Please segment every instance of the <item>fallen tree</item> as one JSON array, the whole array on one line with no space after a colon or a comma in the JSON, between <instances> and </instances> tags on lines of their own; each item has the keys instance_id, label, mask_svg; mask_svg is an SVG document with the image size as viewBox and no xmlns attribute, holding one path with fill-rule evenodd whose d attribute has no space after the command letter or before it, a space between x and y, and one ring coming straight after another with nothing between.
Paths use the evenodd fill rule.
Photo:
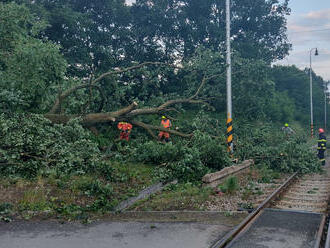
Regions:
<instances>
[{"instance_id":1,"label":"fallen tree","mask_svg":"<svg viewBox=\"0 0 330 248\"><path fill-rule=\"evenodd\" d=\"M96 89L101 93L102 105L103 105L105 96L102 94L102 90L96 84L106 77L111 75L118 74L150 65L165 66L170 66L178 69L178 67L160 62L146 62L141 64L122 69L110 71L87 83L75 86L63 92L58 95L52 108L45 116L48 119L57 124L63 124L74 118L81 118L81 124L86 127L92 128L94 131L96 124L113 122L118 121L126 121L131 123L146 130L153 138L157 139L157 137L151 130L166 131L172 134L187 138L191 137L193 134L187 134L173 130L169 130L159 126L150 125L133 119L141 115L160 114L166 114L172 111L176 111L176 109L172 107L177 104L208 104L206 99L200 98L200 92L208 80L221 75L222 74L215 75L208 77L204 76L197 90L191 97L169 100L162 104L156 107L144 108L138 108L138 103L134 102L127 106L116 111L110 112L106 112L90 113L86 114L82 113L70 115L62 113L62 106L64 101L80 89L89 88L90 90L90 94L92 94L92 89Z\"/></svg>"}]
</instances>

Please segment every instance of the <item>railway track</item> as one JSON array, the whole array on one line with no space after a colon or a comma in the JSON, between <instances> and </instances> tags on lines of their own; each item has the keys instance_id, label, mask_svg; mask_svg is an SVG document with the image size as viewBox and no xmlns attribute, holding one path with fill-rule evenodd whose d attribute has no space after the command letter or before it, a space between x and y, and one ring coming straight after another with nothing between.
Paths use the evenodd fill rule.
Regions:
<instances>
[{"instance_id":1,"label":"railway track","mask_svg":"<svg viewBox=\"0 0 330 248\"><path fill-rule=\"evenodd\" d=\"M308 211L316 213L324 213L327 211L328 203L330 192L330 178L327 173L320 175L314 175L304 176L291 185L276 203L271 207L279 209L288 209L300 211Z\"/></svg>"},{"instance_id":2,"label":"railway track","mask_svg":"<svg viewBox=\"0 0 330 248\"><path fill-rule=\"evenodd\" d=\"M265 200L256 208L233 230L220 240L215 243L211 248L238 247L297 247L330 248L330 228L327 228L327 214L330 191L330 168L327 168L326 174L317 175L306 175L299 178L298 173L294 173Z\"/></svg>"}]
</instances>

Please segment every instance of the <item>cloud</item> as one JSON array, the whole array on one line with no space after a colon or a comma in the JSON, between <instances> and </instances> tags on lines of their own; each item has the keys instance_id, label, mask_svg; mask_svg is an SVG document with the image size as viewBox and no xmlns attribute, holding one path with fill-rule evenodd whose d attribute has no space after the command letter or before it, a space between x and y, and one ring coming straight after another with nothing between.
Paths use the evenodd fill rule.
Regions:
<instances>
[{"instance_id":1,"label":"cloud","mask_svg":"<svg viewBox=\"0 0 330 248\"><path fill-rule=\"evenodd\" d=\"M319 56L316 57L312 56L313 69L317 74L321 76L326 80L330 80L330 8L318 11L314 11L303 14L292 14L288 19L288 38L293 47L293 49L288 57L277 63L285 65L293 64L302 69L309 66L309 52L311 48L317 47L319 51Z\"/></svg>"},{"instance_id":2,"label":"cloud","mask_svg":"<svg viewBox=\"0 0 330 248\"><path fill-rule=\"evenodd\" d=\"M325 9L327 10L323 10L310 12L305 15L307 19L316 20L330 20L330 9Z\"/></svg>"},{"instance_id":3,"label":"cloud","mask_svg":"<svg viewBox=\"0 0 330 248\"><path fill-rule=\"evenodd\" d=\"M308 13L296 15L293 15L288 18L288 28L292 28L293 33L294 32L303 30L314 29L319 29L323 27L327 27L330 28L330 9L324 9L326 10L308 12Z\"/></svg>"},{"instance_id":4,"label":"cloud","mask_svg":"<svg viewBox=\"0 0 330 248\"><path fill-rule=\"evenodd\" d=\"M317 56L314 55L314 51L312 51L312 67L315 72L325 80L330 80L330 49L325 49L321 48L323 49L319 49L319 55ZM296 65L299 69L309 68L310 58L310 49L303 49L303 46L301 50L295 50L287 57L283 60L275 64L288 65Z\"/></svg>"}]
</instances>

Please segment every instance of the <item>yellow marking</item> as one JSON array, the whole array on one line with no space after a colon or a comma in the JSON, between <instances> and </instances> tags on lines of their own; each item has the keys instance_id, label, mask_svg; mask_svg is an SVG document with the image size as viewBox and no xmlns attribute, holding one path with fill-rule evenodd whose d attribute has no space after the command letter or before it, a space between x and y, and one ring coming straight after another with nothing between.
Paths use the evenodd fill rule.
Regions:
<instances>
[{"instance_id":1,"label":"yellow marking","mask_svg":"<svg viewBox=\"0 0 330 248\"><path fill-rule=\"evenodd\" d=\"M231 126L227 128L227 133L233 130L233 126Z\"/></svg>"}]
</instances>

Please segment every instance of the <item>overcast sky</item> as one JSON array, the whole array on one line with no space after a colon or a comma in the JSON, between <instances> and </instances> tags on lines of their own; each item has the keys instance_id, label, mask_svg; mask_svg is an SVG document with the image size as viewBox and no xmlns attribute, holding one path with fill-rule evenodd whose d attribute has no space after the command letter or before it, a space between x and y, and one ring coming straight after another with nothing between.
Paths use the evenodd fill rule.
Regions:
<instances>
[{"instance_id":1,"label":"overcast sky","mask_svg":"<svg viewBox=\"0 0 330 248\"><path fill-rule=\"evenodd\" d=\"M330 80L330 0L290 0L290 7L292 11L291 16L288 17L288 36L290 41L293 45L293 48L288 57L279 63L289 65L293 64L302 69L309 66L309 53L310 49L317 47L319 51L319 56L315 56L313 51L312 63L312 67L315 72L326 80Z\"/></svg>"},{"instance_id":2,"label":"overcast sky","mask_svg":"<svg viewBox=\"0 0 330 248\"><path fill-rule=\"evenodd\" d=\"M287 56L283 61L277 62L286 65L291 65L293 64L302 69L309 66L309 53L310 49L317 47L319 51L319 56L312 56L312 67L315 72L326 80L330 80L330 0L290 0L291 15L288 18L288 37L293 46L289 56ZM135 2L135 0L125 0L129 3Z\"/></svg>"}]
</instances>

